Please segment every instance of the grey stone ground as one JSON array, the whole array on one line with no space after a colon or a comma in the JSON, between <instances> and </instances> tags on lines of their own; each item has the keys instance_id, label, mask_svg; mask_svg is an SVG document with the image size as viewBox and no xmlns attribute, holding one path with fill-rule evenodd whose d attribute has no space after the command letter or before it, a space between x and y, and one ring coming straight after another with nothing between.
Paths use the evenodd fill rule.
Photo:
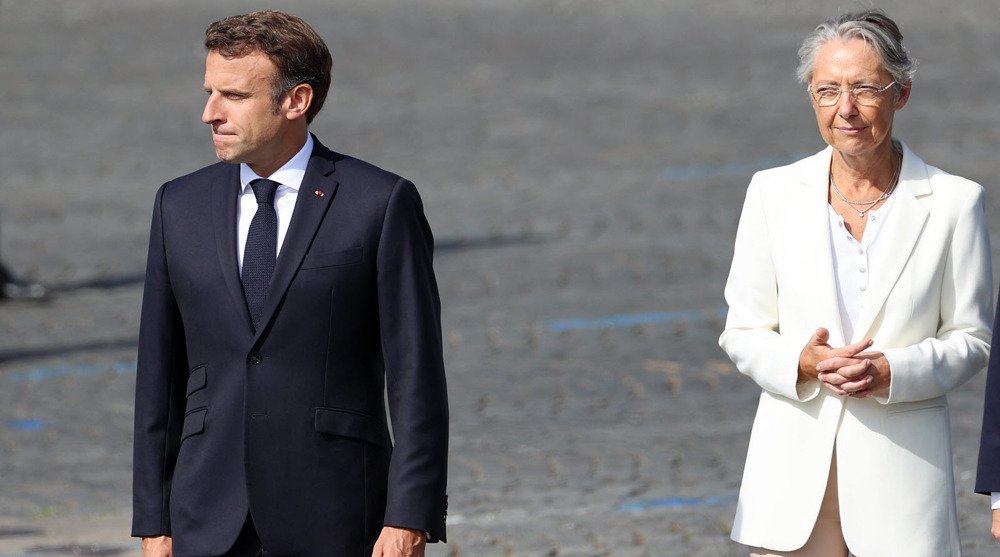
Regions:
<instances>
[{"instance_id":1,"label":"grey stone ground","mask_svg":"<svg viewBox=\"0 0 1000 557\"><path fill-rule=\"evenodd\" d=\"M422 0L304 0L269 3L304 16L325 36L336 58L333 94L313 129L331 146L405 174L419 184L439 243L437 268L442 292L453 420L450 544L431 548L433 556L731 556L744 551L727 540L758 390L735 370L716 346L724 283L742 195L751 172L822 148L805 95L792 78L798 41L817 23L837 10L869 3L777 0ZM135 555L137 544L128 537L134 349L149 212L156 187L163 181L214 161L207 129L201 122L202 31L209 21L262 6L261 2L136 0L3 0L0 4L0 170L2 253L11 266L56 288L52 302L0 304L0 555ZM897 134L928 162L981 182L989 189L991 228L1000 234L998 68L995 0L890 0L880 4L902 23L911 49L922 62L912 100L897 119ZM984 378L979 376L952 396L958 501L966 555L994 555L985 498L972 494ZM629 316L621 320L560 323L566 319Z\"/></svg>"}]
</instances>

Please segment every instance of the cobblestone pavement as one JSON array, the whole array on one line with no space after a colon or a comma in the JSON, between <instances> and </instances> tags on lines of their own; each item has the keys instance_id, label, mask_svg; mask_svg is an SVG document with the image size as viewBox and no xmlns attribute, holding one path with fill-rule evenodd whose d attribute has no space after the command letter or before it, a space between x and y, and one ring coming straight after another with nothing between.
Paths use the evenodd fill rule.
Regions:
<instances>
[{"instance_id":1,"label":"cobblestone pavement","mask_svg":"<svg viewBox=\"0 0 1000 557\"><path fill-rule=\"evenodd\" d=\"M450 544L431 547L432 556L725 556L745 554L728 539L757 392L715 346L724 313L722 295L738 213L750 173L823 148L807 100L793 76L798 41L836 6L816 0L426 0L415 2L380 0L270 2L305 17L325 36L336 58L332 96L313 128L327 144L406 175L419 185L436 235L453 419ZM208 22L264 3L148 0L0 0L0 171L2 251L10 266L54 288L49 302L0 304L0 555L136 555L138 544L128 538L132 399L136 333L149 213L159 183L214 161L207 129L200 122L203 61L199 38ZM997 4L992 0L889 0L879 3L902 23L910 48L922 63L911 101L897 119L897 134L928 162L986 184L992 230L1000 234L998 132ZM978 377L952 395L958 501L966 556L995 555L985 497L972 495L984 380Z\"/></svg>"}]
</instances>

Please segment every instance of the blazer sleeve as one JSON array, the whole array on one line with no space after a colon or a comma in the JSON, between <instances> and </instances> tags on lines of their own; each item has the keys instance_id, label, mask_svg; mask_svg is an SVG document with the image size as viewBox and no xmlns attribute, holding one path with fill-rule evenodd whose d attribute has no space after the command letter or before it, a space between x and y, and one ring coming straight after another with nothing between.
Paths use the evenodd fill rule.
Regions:
<instances>
[{"instance_id":1,"label":"blazer sleeve","mask_svg":"<svg viewBox=\"0 0 1000 557\"><path fill-rule=\"evenodd\" d=\"M818 381L798 382L799 358L807 339L796 340L780 333L779 323L777 274L771 252L773 248L762 196L762 181L759 173L754 176L748 188L738 227L732 264L725 289L725 297L728 307L726 326L719 340L720 345L732 360L740 372L750 377L762 388L772 393L799 401L809 400L818 395L821 387Z\"/></svg>"},{"instance_id":2,"label":"blazer sleeve","mask_svg":"<svg viewBox=\"0 0 1000 557\"><path fill-rule=\"evenodd\" d=\"M169 495L183 418L184 382L187 367L184 337L178 310L171 288L165 249L162 212L165 184L157 194L153 212L141 315L138 352L135 405L133 472L133 512L132 535L137 537L170 535Z\"/></svg>"},{"instance_id":3,"label":"blazer sleeve","mask_svg":"<svg viewBox=\"0 0 1000 557\"><path fill-rule=\"evenodd\" d=\"M394 446L389 472L385 525L426 531L431 541L445 540L446 489L449 418L440 322L440 300L432 266L433 240L418 193L412 183L401 179L395 185L389 199L377 255L379 312L389 408L394 438Z\"/></svg>"},{"instance_id":4,"label":"blazer sleeve","mask_svg":"<svg viewBox=\"0 0 1000 557\"><path fill-rule=\"evenodd\" d=\"M887 397L876 397L880 402L891 403L917 401L942 396L962 384L985 367L989 358L993 316L992 295L992 271L988 233L985 216L985 201L983 189L977 186L975 192L964 200L956 220L944 266L939 324L936 334L914 345L882 350L890 365L891 374L890 389Z\"/></svg>"}]
</instances>

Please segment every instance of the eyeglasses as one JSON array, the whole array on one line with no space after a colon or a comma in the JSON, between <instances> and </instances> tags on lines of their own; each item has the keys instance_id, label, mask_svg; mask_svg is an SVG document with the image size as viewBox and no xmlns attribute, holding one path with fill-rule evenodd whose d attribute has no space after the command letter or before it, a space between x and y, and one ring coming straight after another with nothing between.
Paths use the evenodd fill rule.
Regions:
<instances>
[{"instance_id":1,"label":"eyeglasses","mask_svg":"<svg viewBox=\"0 0 1000 557\"><path fill-rule=\"evenodd\" d=\"M882 100L881 94L897 83L894 81L883 87L879 88L879 86L874 84L866 84L858 85L848 89L839 89L828 86L822 86L815 90L807 89L817 106L822 107L831 107L838 103L842 93L848 92L854 101L863 106L877 106Z\"/></svg>"}]
</instances>

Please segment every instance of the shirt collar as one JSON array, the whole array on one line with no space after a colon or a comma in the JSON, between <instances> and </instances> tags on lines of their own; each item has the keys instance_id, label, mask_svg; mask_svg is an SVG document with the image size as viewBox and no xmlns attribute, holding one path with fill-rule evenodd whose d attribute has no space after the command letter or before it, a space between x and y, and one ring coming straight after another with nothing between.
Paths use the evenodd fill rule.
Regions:
<instances>
[{"instance_id":1,"label":"shirt collar","mask_svg":"<svg viewBox=\"0 0 1000 557\"><path fill-rule=\"evenodd\" d=\"M306 142L299 152L268 178L296 191L300 188L314 145L314 141L311 134L308 134ZM240 178L243 191L247 190L251 181L261 178L245 163L240 163Z\"/></svg>"}]
</instances>

